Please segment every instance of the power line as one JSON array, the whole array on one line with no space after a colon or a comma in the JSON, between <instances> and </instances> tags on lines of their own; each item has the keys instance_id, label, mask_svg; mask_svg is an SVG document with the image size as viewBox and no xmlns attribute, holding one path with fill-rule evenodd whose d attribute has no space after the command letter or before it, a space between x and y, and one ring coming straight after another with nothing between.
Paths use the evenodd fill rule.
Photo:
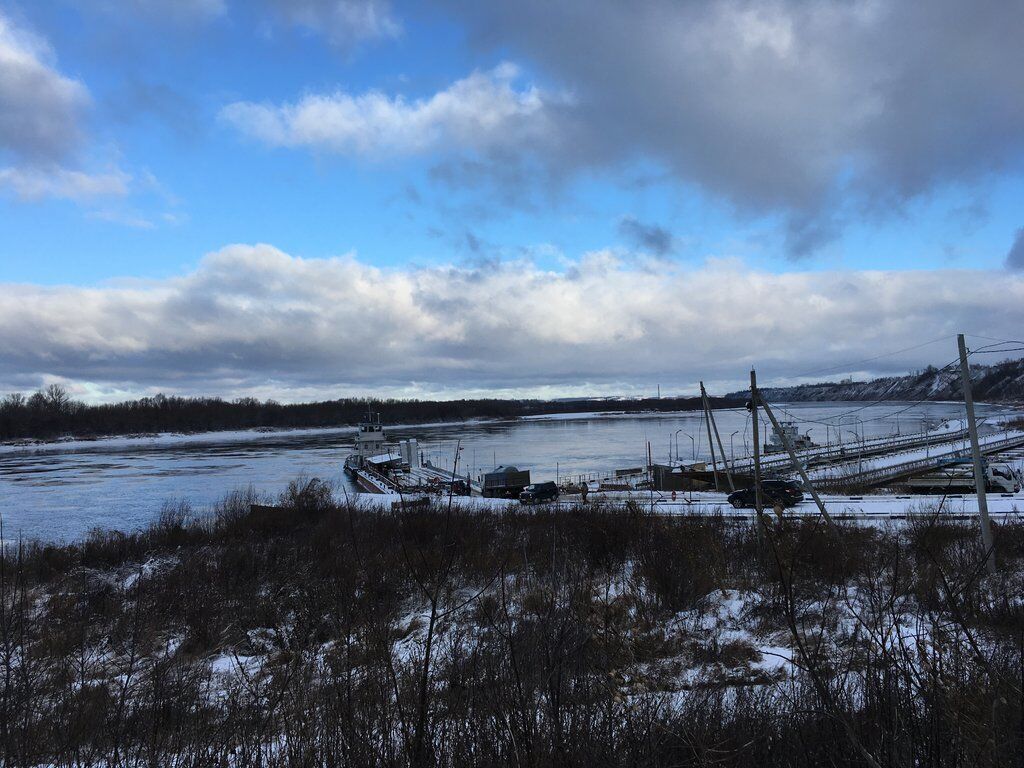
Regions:
<instances>
[{"instance_id":1,"label":"power line","mask_svg":"<svg viewBox=\"0 0 1024 768\"><path fill-rule=\"evenodd\" d=\"M795 374L792 376L795 378L839 370L847 370L853 366L889 357L906 352L911 351L943 341L955 338L955 335L949 335L917 344L912 346L860 360L853 361L835 366L813 370Z\"/></svg>"},{"instance_id":2,"label":"power line","mask_svg":"<svg viewBox=\"0 0 1024 768\"><path fill-rule=\"evenodd\" d=\"M884 403L894 399L891 395L868 403L833 417L831 421L826 421L803 418L778 405L774 406L795 420L806 423L812 423L825 426L837 426L837 422L847 416ZM898 410L870 419L862 419L861 423L868 423L890 419L894 416L920 406L925 403L930 401L926 398L921 398ZM995 347L1007 343L1024 343L1005 340L994 339L997 343L984 346L977 349L968 351L968 356L974 354L997 353L1012 351L1019 351L1015 349L991 349ZM958 358L935 370L935 373L940 373L948 368L960 364ZM978 338L988 338L975 335ZM1024 350L1022 346L1020 350Z\"/></svg>"},{"instance_id":3,"label":"power line","mask_svg":"<svg viewBox=\"0 0 1024 768\"><path fill-rule=\"evenodd\" d=\"M968 336L983 339L989 341L1007 343L1024 344L1024 340L1011 340L1001 339L975 334L968 333L964 335Z\"/></svg>"},{"instance_id":4,"label":"power line","mask_svg":"<svg viewBox=\"0 0 1024 768\"><path fill-rule=\"evenodd\" d=\"M798 421L828 426L836 426L836 422L845 417L895 399L893 395L886 396L832 417L832 421L825 421L798 417L780 406L776 406L792 418ZM925 397L912 403L905 408L887 415L870 419L864 419L863 422L868 423L886 419L892 416L918 406L928 401ZM939 373L959 363L958 358L937 369L935 373Z\"/></svg>"},{"instance_id":5,"label":"power line","mask_svg":"<svg viewBox=\"0 0 1024 768\"><path fill-rule=\"evenodd\" d=\"M888 402L894 399L894 395L887 395L832 417L829 421L801 417L778 405L773 404L777 409L796 421L827 426L834 426L845 417ZM1024 351L1024 347L1005 349L992 349L1003 344L1019 344L1024 345L1024 341L996 339L975 334L967 334L978 338L996 342L968 352L968 356L975 354L1001 353L1017 351ZM888 357L956 337L955 334L942 337L898 350L848 364L854 365ZM920 406L930 401L926 398L921 398L896 411L890 412L884 415L868 419L861 419L862 424L890 419L894 416ZM959 364L959 357L935 370L936 374ZM842 368L843 366L796 374L794 378L812 374ZM746 441L747 425L744 427L744 441ZM739 411L743 409L723 409Z\"/></svg>"}]
</instances>

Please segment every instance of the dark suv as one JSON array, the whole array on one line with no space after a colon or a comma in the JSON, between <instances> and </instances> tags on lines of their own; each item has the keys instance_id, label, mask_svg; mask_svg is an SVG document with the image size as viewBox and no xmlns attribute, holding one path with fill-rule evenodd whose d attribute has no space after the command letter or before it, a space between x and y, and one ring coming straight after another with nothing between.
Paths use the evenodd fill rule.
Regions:
<instances>
[{"instance_id":1,"label":"dark suv","mask_svg":"<svg viewBox=\"0 0 1024 768\"><path fill-rule=\"evenodd\" d=\"M559 493L558 487L555 482L549 481L529 485L520 493L519 497L520 503L527 504L557 500Z\"/></svg>"},{"instance_id":2,"label":"dark suv","mask_svg":"<svg viewBox=\"0 0 1024 768\"><path fill-rule=\"evenodd\" d=\"M791 507L803 501L804 497L800 484L794 481L784 480L766 480L761 483L762 506L766 508L773 508L777 503L781 503L783 507ZM754 508L756 503L755 491L754 487L736 491L729 495L727 500L734 508Z\"/></svg>"}]
</instances>

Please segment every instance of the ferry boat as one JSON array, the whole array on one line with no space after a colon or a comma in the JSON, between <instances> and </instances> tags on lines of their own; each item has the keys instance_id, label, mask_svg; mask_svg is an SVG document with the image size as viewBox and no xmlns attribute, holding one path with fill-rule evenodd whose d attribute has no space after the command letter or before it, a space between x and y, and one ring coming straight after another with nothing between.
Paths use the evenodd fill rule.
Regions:
<instances>
[{"instance_id":1,"label":"ferry boat","mask_svg":"<svg viewBox=\"0 0 1024 768\"><path fill-rule=\"evenodd\" d=\"M362 490L373 493L386 493L393 490L393 484L383 470L387 469L389 464L400 462L400 458L387 449L386 437L378 414L370 413L364 422L359 424L355 445L355 451L346 458L344 464L344 471Z\"/></svg>"},{"instance_id":2,"label":"ferry boat","mask_svg":"<svg viewBox=\"0 0 1024 768\"><path fill-rule=\"evenodd\" d=\"M364 467L368 458L381 454L385 450L386 442L386 436L381 425L379 415L369 414L367 421L360 423L355 441L355 452L347 457L344 464L345 471L350 477L354 477L356 471Z\"/></svg>"},{"instance_id":3,"label":"ferry boat","mask_svg":"<svg viewBox=\"0 0 1024 768\"><path fill-rule=\"evenodd\" d=\"M389 446L379 415L370 413L366 421L360 423L356 437L354 452L345 459L344 471L362 491L379 494L431 494L452 493L456 495L470 495L472 489L468 478L455 475L452 471L432 466L429 461L422 461L417 439L401 440L397 446Z\"/></svg>"},{"instance_id":4,"label":"ferry boat","mask_svg":"<svg viewBox=\"0 0 1024 768\"><path fill-rule=\"evenodd\" d=\"M809 434L800 434L797 422L785 421L778 424L782 431L773 428L772 432L764 446L764 452L769 453L781 452L786 450L783 433L794 449L798 451L812 448L817 446L811 440Z\"/></svg>"}]
</instances>

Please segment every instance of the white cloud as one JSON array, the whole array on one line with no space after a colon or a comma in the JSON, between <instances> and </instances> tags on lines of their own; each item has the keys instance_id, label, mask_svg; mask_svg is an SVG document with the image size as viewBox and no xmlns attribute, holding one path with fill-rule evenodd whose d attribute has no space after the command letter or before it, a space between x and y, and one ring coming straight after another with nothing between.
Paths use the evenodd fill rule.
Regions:
<instances>
[{"instance_id":1,"label":"white cloud","mask_svg":"<svg viewBox=\"0 0 1024 768\"><path fill-rule=\"evenodd\" d=\"M66 199L81 202L109 196L121 197L128 194L132 177L124 171L117 169L99 173L91 173L59 167L10 167L0 169L0 189L7 189L21 200L32 201L48 198Z\"/></svg>"},{"instance_id":2,"label":"white cloud","mask_svg":"<svg viewBox=\"0 0 1024 768\"><path fill-rule=\"evenodd\" d=\"M463 150L483 152L513 148L526 149L533 143L546 143L556 138L548 110L557 99L535 87L516 90L517 68L509 63L491 70L476 72L425 99L410 100L373 91L357 95L341 92L323 95L308 95L293 104L276 105L238 102L227 105L221 112L222 118L253 137L271 146L302 147L334 153L375 158Z\"/></svg>"},{"instance_id":3,"label":"white cloud","mask_svg":"<svg viewBox=\"0 0 1024 768\"><path fill-rule=\"evenodd\" d=\"M0 165L0 192L5 192L23 201L35 201L51 198L87 202L106 197L122 197L128 194L132 176L117 168L96 172L76 168L74 160L83 138L81 126L84 112L92 101L83 83L65 76L56 69L54 53L46 41L17 26L0 11L0 160L8 160L9 165Z\"/></svg>"},{"instance_id":4,"label":"white cloud","mask_svg":"<svg viewBox=\"0 0 1024 768\"><path fill-rule=\"evenodd\" d=\"M88 91L82 83L62 75L55 67L53 51L45 41L17 26L0 11L0 151L5 150L21 158L53 160L60 159L76 147L81 137L80 123L81 113L90 101Z\"/></svg>"},{"instance_id":5,"label":"white cloud","mask_svg":"<svg viewBox=\"0 0 1024 768\"><path fill-rule=\"evenodd\" d=\"M967 270L888 272L756 272L733 260L711 261L697 268L667 265L659 272L635 268L606 251L590 253L554 273L527 261L468 268L442 267L381 270L350 256L327 260L295 258L268 245L233 245L206 257L195 271L174 279L86 288L7 285L0 292L0 385L27 388L47 376L123 389L163 388L186 392L291 396L338 392L541 392L603 391L656 380L676 390L691 387L698 378L741 385L746 369L756 364L764 381L858 360L962 330L1009 338L1024 324L1024 275ZM953 358L951 349L932 347L879 361L881 374ZM1001 302L990 300L994 280L1000 284Z\"/></svg>"},{"instance_id":6,"label":"white cloud","mask_svg":"<svg viewBox=\"0 0 1024 768\"><path fill-rule=\"evenodd\" d=\"M88 214L89 218L121 225L129 228L147 230L155 228L155 223L151 219L129 212L122 211L114 209L100 209L102 210L93 211Z\"/></svg>"}]
</instances>

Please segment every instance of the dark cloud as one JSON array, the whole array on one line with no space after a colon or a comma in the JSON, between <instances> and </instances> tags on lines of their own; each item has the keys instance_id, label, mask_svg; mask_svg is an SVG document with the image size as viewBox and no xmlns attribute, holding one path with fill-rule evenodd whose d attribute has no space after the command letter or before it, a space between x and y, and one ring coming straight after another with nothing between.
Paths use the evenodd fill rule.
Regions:
<instances>
[{"instance_id":1,"label":"dark cloud","mask_svg":"<svg viewBox=\"0 0 1024 768\"><path fill-rule=\"evenodd\" d=\"M988 205L984 200L976 198L962 205L953 207L949 213L949 218L959 224L963 232L969 235L975 233L988 218L990 214Z\"/></svg>"},{"instance_id":2,"label":"dark cloud","mask_svg":"<svg viewBox=\"0 0 1024 768\"><path fill-rule=\"evenodd\" d=\"M663 227L653 224L646 224L631 216L625 216L620 220L618 228L620 235L626 239L633 245L641 250L656 256L666 256L674 250L675 241L671 232Z\"/></svg>"},{"instance_id":3,"label":"dark cloud","mask_svg":"<svg viewBox=\"0 0 1024 768\"><path fill-rule=\"evenodd\" d=\"M61 74L55 67L53 53L45 41L26 30L18 27L0 11L0 154L5 150L23 161L49 163L62 160L78 146L82 138L81 124L84 110L89 105L89 94L84 85Z\"/></svg>"},{"instance_id":4,"label":"dark cloud","mask_svg":"<svg viewBox=\"0 0 1024 768\"><path fill-rule=\"evenodd\" d=\"M465 243L470 252L477 255L480 254L484 247L482 241L472 232L467 230L465 234Z\"/></svg>"},{"instance_id":5,"label":"dark cloud","mask_svg":"<svg viewBox=\"0 0 1024 768\"><path fill-rule=\"evenodd\" d=\"M945 184L975 182L987 174L1020 167L1024 151L1024 4L999 1L910 3L893 0L811 3L800 0L712 0L706 2L587 0L497 0L485 3L445 0L469 24L473 43L523 58L572 91L575 100L555 113L569 138L549 160L555 167L618 166L634 158L655 158L675 175L733 203L742 214L781 214L790 220L788 242L793 255L803 255L833 238L851 216L880 215Z\"/></svg>"},{"instance_id":6,"label":"dark cloud","mask_svg":"<svg viewBox=\"0 0 1024 768\"><path fill-rule=\"evenodd\" d=\"M422 204L422 197L419 191L415 185L408 182L403 188L403 195L407 202L416 205Z\"/></svg>"},{"instance_id":7,"label":"dark cloud","mask_svg":"<svg viewBox=\"0 0 1024 768\"><path fill-rule=\"evenodd\" d=\"M1005 264L1006 268L1012 270L1024 270L1024 227L1018 229L1013 243L1006 257Z\"/></svg>"},{"instance_id":8,"label":"dark cloud","mask_svg":"<svg viewBox=\"0 0 1024 768\"><path fill-rule=\"evenodd\" d=\"M202 133L201 112L197 103L182 91L166 83L145 81L138 79L130 79L107 100L107 107L110 115L119 122L130 123L142 117L148 116L154 119L180 138L193 141Z\"/></svg>"}]
</instances>

